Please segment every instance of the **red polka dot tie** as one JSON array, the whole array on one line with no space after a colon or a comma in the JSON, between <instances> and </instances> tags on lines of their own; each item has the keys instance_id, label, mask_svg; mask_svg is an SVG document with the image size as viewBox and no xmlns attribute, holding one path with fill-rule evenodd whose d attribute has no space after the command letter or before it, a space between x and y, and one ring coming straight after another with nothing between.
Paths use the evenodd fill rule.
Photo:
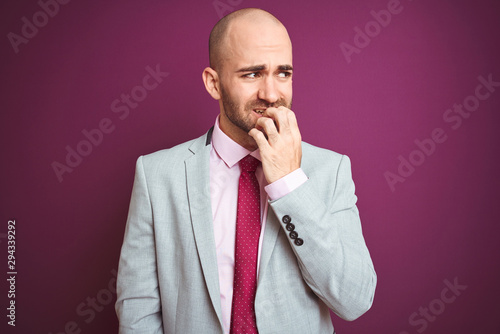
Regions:
<instances>
[{"instance_id":1,"label":"red polka dot tie","mask_svg":"<svg viewBox=\"0 0 500 334\"><path fill-rule=\"evenodd\" d=\"M234 281L231 319L230 334L258 334L256 323L254 304L257 283L256 272L257 267L258 247L261 227L260 218L260 190L255 171L260 161L253 157L248 155L239 162L241 169L241 173L239 182L237 212L235 254Z\"/></svg>"}]
</instances>

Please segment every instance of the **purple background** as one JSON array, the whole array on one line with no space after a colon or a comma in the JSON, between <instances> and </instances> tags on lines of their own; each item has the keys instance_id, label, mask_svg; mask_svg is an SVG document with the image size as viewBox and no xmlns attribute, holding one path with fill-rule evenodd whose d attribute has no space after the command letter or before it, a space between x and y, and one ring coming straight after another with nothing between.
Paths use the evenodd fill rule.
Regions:
<instances>
[{"instance_id":1,"label":"purple background","mask_svg":"<svg viewBox=\"0 0 500 334\"><path fill-rule=\"evenodd\" d=\"M498 225L500 86L455 130L442 117L447 110L475 93L479 75L500 82L500 6L497 0L471 1L401 0L400 13L392 15L391 22L347 61L339 46L343 42L354 46L355 30L374 20L369 11L387 9L389 0L357 1L253 1L249 0L193 1L72 1L60 7L58 13L16 52L7 37L10 32L20 35L24 16L32 23L34 14L42 9L36 1L6 1L0 5L1 59L1 180L0 241L1 277L7 276L7 220L16 218L16 327L6 326L7 286L5 278L0 282L0 333L117 333L113 271L117 268L137 157L200 136L213 124L219 108L202 87L201 72L208 63L208 34L220 16L213 4L226 4L225 13L244 7L259 7L274 13L288 28L294 47L294 106L304 141L351 156L364 233L379 278L374 305L366 315L351 323L332 317L338 333L412 334L417 333L500 333L500 288ZM85 138L81 131L94 129L107 117L114 128L60 183L51 165L55 161L65 164L67 144L74 149ZM124 120L111 110L111 102L141 85L147 66L157 66L169 74ZM442 128L447 138L406 178L391 189L383 173L398 173L399 157L419 159L415 140L428 139L435 128ZM468 286L450 303L439 302L447 280ZM420 314L410 321L411 314L430 306L436 314L428 321ZM98 296L94 311L87 303ZM454 294L445 290L448 300Z\"/></svg>"}]
</instances>

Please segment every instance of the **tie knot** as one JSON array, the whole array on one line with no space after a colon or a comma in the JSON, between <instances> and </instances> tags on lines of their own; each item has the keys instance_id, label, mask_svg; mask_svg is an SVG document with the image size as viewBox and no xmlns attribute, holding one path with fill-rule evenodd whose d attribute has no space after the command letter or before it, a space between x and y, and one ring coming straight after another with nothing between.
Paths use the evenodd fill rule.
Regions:
<instances>
[{"instance_id":1,"label":"tie knot","mask_svg":"<svg viewBox=\"0 0 500 334\"><path fill-rule=\"evenodd\" d=\"M239 162L242 172L255 172L257 167L260 163L260 161L252 156L251 155L247 155L247 156L240 160Z\"/></svg>"}]
</instances>

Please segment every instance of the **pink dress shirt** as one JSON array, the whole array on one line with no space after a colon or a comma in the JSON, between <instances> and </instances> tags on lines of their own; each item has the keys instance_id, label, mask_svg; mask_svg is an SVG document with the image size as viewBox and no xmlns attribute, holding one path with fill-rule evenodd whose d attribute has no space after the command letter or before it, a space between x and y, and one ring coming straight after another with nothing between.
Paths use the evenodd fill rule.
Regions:
<instances>
[{"instance_id":1,"label":"pink dress shirt","mask_svg":"<svg viewBox=\"0 0 500 334\"><path fill-rule=\"evenodd\" d=\"M211 200L219 277L222 317L224 333L229 333L233 291L235 242L238 186L240 173L239 160L250 154L261 161L259 150L251 152L229 138L219 127L219 120L217 116L212 136L212 146L210 154L210 184ZM268 200L276 200L286 195L308 180L301 168L270 184L267 183L261 165L256 169L256 174L261 190L261 222L262 226L259 243L257 270L257 276L259 271L260 256L268 209Z\"/></svg>"}]
</instances>

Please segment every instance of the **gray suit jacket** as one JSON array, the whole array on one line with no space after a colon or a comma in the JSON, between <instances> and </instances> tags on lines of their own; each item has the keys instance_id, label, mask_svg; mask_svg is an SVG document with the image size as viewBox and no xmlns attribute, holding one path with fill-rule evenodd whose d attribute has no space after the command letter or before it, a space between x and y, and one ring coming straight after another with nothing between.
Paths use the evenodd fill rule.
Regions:
<instances>
[{"instance_id":1,"label":"gray suit jacket","mask_svg":"<svg viewBox=\"0 0 500 334\"><path fill-rule=\"evenodd\" d=\"M120 333L187 333L199 334L222 333L221 310L216 253L212 219L209 177L209 157L211 146L211 130L204 136L168 149L141 157L137 160L135 179L119 265L116 309L120 324ZM370 308L374 296L376 276L362 233L348 157L303 143L302 167L309 180L289 194L270 203L263 243L255 303L256 320L260 334L280 333L321 334L334 332L328 309L345 319L354 320ZM282 222L284 216L290 217L303 244L299 246L291 239Z\"/></svg>"}]
</instances>

